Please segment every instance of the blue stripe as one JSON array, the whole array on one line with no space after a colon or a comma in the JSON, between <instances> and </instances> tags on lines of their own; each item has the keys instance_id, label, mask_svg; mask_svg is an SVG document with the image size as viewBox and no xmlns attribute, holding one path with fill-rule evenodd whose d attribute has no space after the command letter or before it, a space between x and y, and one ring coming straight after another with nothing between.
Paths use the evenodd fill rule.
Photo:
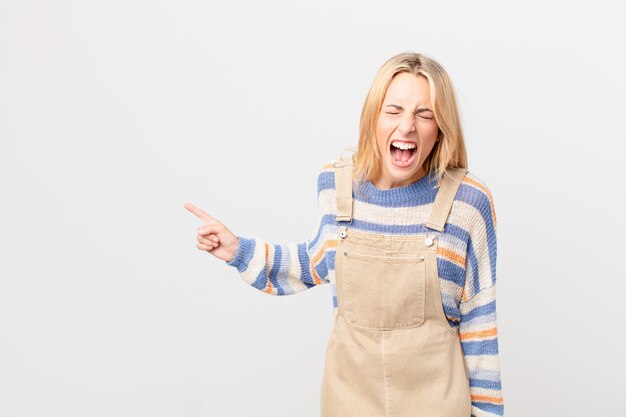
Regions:
<instances>
[{"instance_id":1,"label":"blue stripe","mask_svg":"<svg viewBox=\"0 0 626 417\"><path fill-rule=\"evenodd\" d=\"M475 388L481 388L497 390L501 390L501 381L499 380L494 380L476 379L470 378L469 381L470 387Z\"/></svg>"},{"instance_id":2,"label":"blue stripe","mask_svg":"<svg viewBox=\"0 0 626 417\"><path fill-rule=\"evenodd\" d=\"M314 280L310 272L310 260L309 255L307 252L307 243L300 243L297 245L298 253L298 257L299 263L301 267L301 279L309 288L315 285Z\"/></svg>"},{"instance_id":3,"label":"blue stripe","mask_svg":"<svg viewBox=\"0 0 626 417\"><path fill-rule=\"evenodd\" d=\"M247 268L252 258L253 258L256 245L256 240L253 238L246 238L242 236L237 236L239 240L239 247L237 252L234 258L230 262L226 262L228 265L235 266L239 273L244 272Z\"/></svg>"},{"instance_id":4,"label":"blue stripe","mask_svg":"<svg viewBox=\"0 0 626 417\"><path fill-rule=\"evenodd\" d=\"M265 270L265 268L263 268L258 274L256 278L252 284L251 285L255 288L259 290L263 290L267 285L267 274Z\"/></svg>"},{"instance_id":5,"label":"blue stripe","mask_svg":"<svg viewBox=\"0 0 626 417\"><path fill-rule=\"evenodd\" d=\"M326 256L326 260L328 264L328 269L334 271L335 271L336 250L335 248L331 249L328 249L325 256Z\"/></svg>"},{"instance_id":6,"label":"blue stripe","mask_svg":"<svg viewBox=\"0 0 626 417\"><path fill-rule=\"evenodd\" d=\"M446 258L443 258L437 255L437 266L438 274L440 278L453 283L460 287L463 287L465 279L465 269L461 266L460 266Z\"/></svg>"},{"instance_id":7,"label":"blue stripe","mask_svg":"<svg viewBox=\"0 0 626 417\"><path fill-rule=\"evenodd\" d=\"M491 278L492 282L491 285L495 284L496 280L496 269L497 247L496 237L492 215L490 202L488 198L485 194L481 194L483 198L481 199L482 203L477 207L484 221L487 235L487 250L489 261ZM481 290L480 286L478 270L477 251L474 241L470 238L468 242L467 255L468 273L473 279L472 285L474 294Z\"/></svg>"},{"instance_id":8,"label":"blue stripe","mask_svg":"<svg viewBox=\"0 0 626 417\"><path fill-rule=\"evenodd\" d=\"M282 253L282 247L279 245L274 245L275 249L274 254L274 259L272 268L269 274L269 279L272 284L276 290L276 294L280 296L281 295L285 295L285 289L281 287L278 283L277 278L278 273L280 269Z\"/></svg>"}]
</instances>

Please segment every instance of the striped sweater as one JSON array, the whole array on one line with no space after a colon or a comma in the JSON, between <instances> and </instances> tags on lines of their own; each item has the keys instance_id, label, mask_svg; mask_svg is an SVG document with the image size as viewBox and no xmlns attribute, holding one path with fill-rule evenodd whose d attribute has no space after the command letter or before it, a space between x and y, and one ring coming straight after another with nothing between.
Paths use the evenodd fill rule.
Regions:
<instances>
[{"instance_id":1,"label":"striped sweater","mask_svg":"<svg viewBox=\"0 0 626 417\"><path fill-rule=\"evenodd\" d=\"M496 217L492 195L486 184L469 171L458 190L443 233L438 238L437 261L440 283L442 306L450 326L458 329L469 379L472 404L472 417L503 416L503 406L498 349L495 294L497 245L496 240ZM335 220L336 209L334 167L332 161L322 167L317 177L318 220L315 230L307 241L282 244L271 244L258 237L250 238L238 236L240 244L234 259L225 263L236 268L245 282L262 292L272 295L290 295L324 284L329 284L332 296L332 313L337 315L338 305L335 283L335 253L339 238L338 224ZM363 184L365 196L354 192L353 220L349 227L363 231L393 234L422 234L438 189L434 187L433 172L421 179L409 185L385 190L377 188L369 181Z\"/></svg>"}]
</instances>

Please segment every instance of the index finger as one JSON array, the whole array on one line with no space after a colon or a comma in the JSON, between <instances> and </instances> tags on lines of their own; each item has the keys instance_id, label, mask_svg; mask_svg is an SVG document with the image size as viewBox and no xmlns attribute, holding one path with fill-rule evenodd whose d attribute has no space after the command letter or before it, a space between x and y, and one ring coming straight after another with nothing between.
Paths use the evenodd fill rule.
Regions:
<instances>
[{"instance_id":1,"label":"index finger","mask_svg":"<svg viewBox=\"0 0 626 417\"><path fill-rule=\"evenodd\" d=\"M185 203L184 207L189 211L195 215L202 220L205 221L217 222L217 220L199 208L190 203Z\"/></svg>"}]
</instances>

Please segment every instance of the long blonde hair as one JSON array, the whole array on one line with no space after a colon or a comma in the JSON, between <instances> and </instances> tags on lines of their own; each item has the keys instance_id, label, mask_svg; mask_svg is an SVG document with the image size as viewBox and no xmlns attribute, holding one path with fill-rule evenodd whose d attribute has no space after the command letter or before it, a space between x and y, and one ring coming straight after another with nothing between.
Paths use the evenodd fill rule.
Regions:
<instances>
[{"instance_id":1,"label":"long blonde hair","mask_svg":"<svg viewBox=\"0 0 626 417\"><path fill-rule=\"evenodd\" d=\"M457 103L455 90L448 75L440 64L433 59L425 55L411 52L404 52L394 56L385 62L379 70L369 90L362 109L360 123L358 149L352 156L354 167L354 178L357 183L357 191L360 183L377 178L382 172L382 159L376 141L376 124L388 86L395 75L404 72L425 76L429 82L430 97L435 119L439 128L438 135L438 140L423 164L424 168L428 174L434 171L437 183L442 177L448 168L467 168L467 156Z\"/></svg>"}]
</instances>

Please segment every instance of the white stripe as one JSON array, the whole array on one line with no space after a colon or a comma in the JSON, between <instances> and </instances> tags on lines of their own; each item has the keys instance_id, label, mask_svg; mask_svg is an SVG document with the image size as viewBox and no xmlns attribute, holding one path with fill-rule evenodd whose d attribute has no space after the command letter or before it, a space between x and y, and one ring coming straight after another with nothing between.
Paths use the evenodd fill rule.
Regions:
<instances>
[{"instance_id":1,"label":"white stripe","mask_svg":"<svg viewBox=\"0 0 626 417\"><path fill-rule=\"evenodd\" d=\"M498 353L493 355L470 355L464 356L467 369L485 369L493 371L500 370L499 357Z\"/></svg>"},{"instance_id":2,"label":"white stripe","mask_svg":"<svg viewBox=\"0 0 626 417\"><path fill-rule=\"evenodd\" d=\"M472 310L477 307L483 306L495 300L496 293L495 285L490 286L481 290L468 300L460 305L460 310L462 314L467 314Z\"/></svg>"}]
</instances>

